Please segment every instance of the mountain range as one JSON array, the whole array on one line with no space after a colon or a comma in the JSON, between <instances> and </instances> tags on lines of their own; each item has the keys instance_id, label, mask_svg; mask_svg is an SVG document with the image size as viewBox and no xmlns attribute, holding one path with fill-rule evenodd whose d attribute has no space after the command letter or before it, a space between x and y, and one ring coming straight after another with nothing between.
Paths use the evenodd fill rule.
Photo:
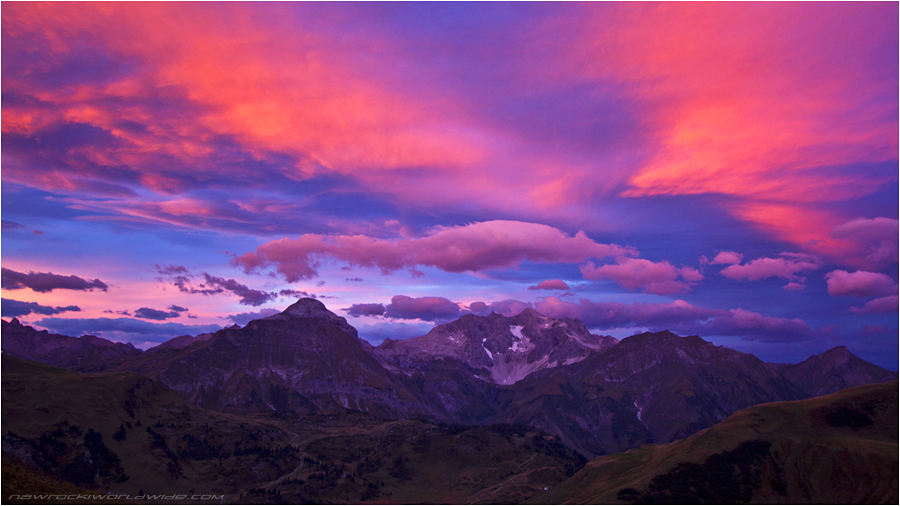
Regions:
<instances>
[{"instance_id":1,"label":"mountain range","mask_svg":"<svg viewBox=\"0 0 900 506\"><path fill-rule=\"evenodd\" d=\"M841 346L797 364L768 364L752 355L710 343L697 336L682 337L669 332L644 333L620 340L593 334L577 319L552 319L529 309L513 317L469 315L436 327L426 335L402 341L387 340L375 348L360 338L354 328L315 299L301 299L283 312L209 334L179 337L146 351L92 336L68 337L37 331L14 320L2 323L2 354L69 370L71 374L90 373L151 382L190 409L274 423L299 434L283 424L330 417L439 424L433 427L507 427L504 438L520 447L518 434L536 430L576 453L552 458L590 458L623 452L648 444L673 444L719 423L741 410L765 403L803 400L862 385L897 380L897 374L861 360ZM468 489L467 495L491 488L485 481L484 487ZM435 430L419 424L412 432ZM566 477L555 475L552 485Z\"/></svg>"}]
</instances>

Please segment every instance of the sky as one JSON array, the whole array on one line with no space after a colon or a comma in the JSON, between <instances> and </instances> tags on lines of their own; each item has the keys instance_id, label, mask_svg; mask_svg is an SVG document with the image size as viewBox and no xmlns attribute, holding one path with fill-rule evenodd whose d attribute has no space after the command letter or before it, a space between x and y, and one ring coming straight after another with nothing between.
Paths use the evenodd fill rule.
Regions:
<instances>
[{"instance_id":1,"label":"sky","mask_svg":"<svg viewBox=\"0 0 900 506\"><path fill-rule=\"evenodd\" d=\"M413 337L468 313L513 315L530 306L546 316L580 318L593 332L622 338L649 330L691 334L777 363L795 363L839 345L882 367L898 370L898 3L12 3L2 7L2 317L65 335L91 334L146 349L175 336L208 332L279 312L302 296L316 297L373 343Z\"/></svg>"}]
</instances>

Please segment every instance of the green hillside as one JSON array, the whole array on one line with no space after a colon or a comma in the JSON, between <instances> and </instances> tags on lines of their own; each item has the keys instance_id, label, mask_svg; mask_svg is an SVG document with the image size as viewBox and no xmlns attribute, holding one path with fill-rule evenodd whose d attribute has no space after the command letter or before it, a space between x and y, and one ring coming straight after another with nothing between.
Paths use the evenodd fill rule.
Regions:
<instances>
[{"instance_id":1,"label":"green hillside","mask_svg":"<svg viewBox=\"0 0 900 506\"><path fill-rule=\"evenodd\" d=\"M663 445L648 445L623 453L595 458L571 478L549 491L528 500L534 504L589 504L634 503L674 504L693 503L762 503L766 504L843 503L898 503L898 381L890 383L867 385L808 400L763 404L739 411L720 423L683 440Z\"/></svg>"}]
</instances>

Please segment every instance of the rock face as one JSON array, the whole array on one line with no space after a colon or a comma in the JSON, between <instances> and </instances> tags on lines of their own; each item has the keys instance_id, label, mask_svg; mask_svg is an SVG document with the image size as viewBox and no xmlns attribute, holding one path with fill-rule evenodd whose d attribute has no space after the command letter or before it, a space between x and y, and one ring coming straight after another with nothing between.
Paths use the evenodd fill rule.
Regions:
<instances>
[{"instance_id":1,"label":"rock face","mask_svg":"<svg viewBox=\"0 0 900 506\"><path fill-rule=\"evenodd\" d=\"M401 341L387 341L371 351L388 367L404 371L422 369L433 361L453 359L478 372L479 378L500 385L512 385L536 371L580 362L593 353L612 346L619 342L613 337L592 335L580 320L572 319L557 319L543 316L530 308L516 316L508 317L493 313L486 317L467 315L453 322L435 327L428 335Z\"/></svg>"},{"instance_id":2,"label":"rock face","mask_svg":"<svg viewBox=\"0 0 900 506\"><path fill-rule=\"evenodd\" d=\"M38 331L29 326L24 326L15 318L8 322L2 320L2 351L11 355L54 366L85 372L101 371L113 367L126 358L140 355L141 351L130 344L115 343L98 337L87 335L78 338L49 333L45 331Z\"/></svg>"},{"instance_id":3,"label":"rock face","mask_svg":"<svg viewBox=\"0 0 900 506\"><path fill-rule=\"evenodd\" d=\"M791 364L775 365L784 376L810 396L817 396L829 394L848 388L867 384L887 382L898 379L898 374L867 362L855 356L844 346L839 346L818 355L812 357L798 364Z\"/></svg>"}]
</instances>

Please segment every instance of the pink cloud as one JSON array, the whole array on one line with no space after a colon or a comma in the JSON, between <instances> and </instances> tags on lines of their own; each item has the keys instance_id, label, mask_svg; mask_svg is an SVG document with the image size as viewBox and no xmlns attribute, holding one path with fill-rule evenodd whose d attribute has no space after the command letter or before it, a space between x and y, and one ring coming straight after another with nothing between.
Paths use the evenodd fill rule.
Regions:
<instances>
[{"instance_id":1,"label":"pink cloud","mask_svg":"<svg viewBox=\"0 0 900 506\"><path fill-rule=\"evenodd\" d=\"M896 106L897 73L886 73L884 63L896 58L882 52L884 41L896 39L896 6L847 4L824 7L812 4L758 4L732 3L660 4L638 3L611 10L586 8L580 25L583 42L568 58L572 74L620 80L645 102L665 104L654 112L658 150L632 177L627 195L694 194L711 193L743 197L746 207L729 206L727 211L799 246L811 239L823 239L835 224L825 212L807 211L804 203L824 203L867 195L897 175L859 177L857 173L831 174L815 169L853 163L896 161L898 130L896 115L886 112ZM871 102L874 96L884 97L884 105ZM614 18L613 29L598 30ZM815 219L797 221L793 216Z\"/></svg>"},{"instance_id":2,"label":"pink cloud","mask_svg":"<svg viewBox=\"0 0 900 506\"><path fill-rule=\"evenodd\" d=\"M805 280L807 278L803 278L798 281L792 281L788 283L782 287L783 290L792 291L802 291L806 289Z\"/></svg>"},{"instance_id":3,"label":"pink cloud","mask_svg":"<svg viewBox=\"0 0 900 506\"><path fill-rule=\"evenodd\" d=\"M418 266L431 266L453 273L514 267L524 261L551 263L555 262L574 263L588 259L637 254L633 248L596 243L580 231L572 237L558 229L546 225L514 221L490 221L452 227L438 227L425 237L408 239L382 239L359 235L354 236L306 234L295 239L284 238L263 244L255 251L236 257L234 263L249 272L272 265L290 282L315 277L321 259L330 258L363 267L375 267L387 272Z\"/></svg>"},{"instance_id":4,"label":"pink cloud","mask_svg":"<svg viewBox=\"0 0 900 506\"><path fill-rule=\"evenodd\" d=\"M864 297L882 296L897 293L899 287L890 276L882 273L863 271L849 272L841 270L835 270L825 275L829 294L835 296L842 295Z\"/></svg>"},{"instance_id":5,"label":"pink cloud","mask_svg":"<svg viewBox=\"0 0 900 506\"><path fill-rule=\"evenodd\" d=\"M723 251L718 253L714 259L709 263L714 264L740 264L744 255L739 253L728 251Z\"/></svg>"},{"instance_id":6,"label":"pink cloud","mask_svg":"<svg viewBox=\"0 0 900 506\"><path fill-rule=\"evenodd\" d=\"M851 307L850 311L855 314L889 313L890 312L898 312L898 303L900 303L900 298L896 294L875 299L866 303L862 308L855 307Z\"/></svg>"},{"instance_id":7,"label":"pink cloud","mask_svg":"<svg viewBox=\"0 0 900 506\"><path fill-rule=\"evenodd\" d=\"M563 281L558 279L552 280L546 280L536 285L528 287L529 290L569 290L570 286Z\"/></svg>"},{"instance_id":8,"label":"pink cloud","mask_svg":"<svg viewBox=\"0 0 900 506\"><path fill-rule=\"evenodd\" d=\"M720 274L728 278L736 280L757 280L772 277L777 277L797 281L797 273L818 269L824 265L820 258L814 256L796 253L783 253L780 258L771 258L765 257L756 259L742 265L738 264L731 265L721 270Z\"/></svg>"},{"instance_id":9,"label":"pink cloud","mask_svg":"<svg viewBox=\"0 0 900 506\"><path fill-rule=\"evenodd\" d=\"M616 264L610 264L598 266L591 262L581 267L583 278L596 280L609 279L614 281L621 286L630 290L641 288L647 293L660 294L672 294L689 290L691 285L703 279L702 275L694 268L684 268L678 269L666 261L656 263L645 259L619 257Z\"/></svg>"},{"instance_id":10,"label":"pink cloud","mask_svg":"<svg viewBox=\"0 0 900 506\"><path fill-rule=\"evenodd\" d=\"M830 235L835 238L850 241L868 266L876 268L898 261L898 229L900 225L899 220L882 217L878 217L873 219L859 218L840 225L832 229Z\"/></svg>"}]
</instances>

